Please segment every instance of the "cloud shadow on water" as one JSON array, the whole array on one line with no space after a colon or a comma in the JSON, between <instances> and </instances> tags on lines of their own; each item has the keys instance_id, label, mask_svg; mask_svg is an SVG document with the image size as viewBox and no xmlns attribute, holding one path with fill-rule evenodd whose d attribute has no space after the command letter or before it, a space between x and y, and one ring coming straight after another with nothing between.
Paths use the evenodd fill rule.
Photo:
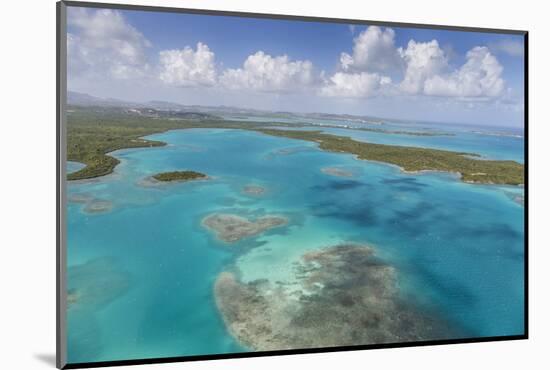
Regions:
<instances>
[{"instance_id":1,"label":"cloud shadow on water","mask_svg":"<svg viewBox=\"0 0 550 370\"><path fill-rule=\"evenodd\" d=\"M411 208L407 210L398 210L394 212L393 216L387 219L386 222L388 227L393 229L398 228L400 233L405 234L411 237L416 237L426 233L435 224L441 219L439 212L437 212L437 208L434 204L425 201L421 201Z\"/></svg>"},{"instance_id":2,"label":"cloud shadow on water","mask_svg":"<svg viewBox=\"0 0 550 370\"><path fill-rule=\"evenodd\" d=\"M362 227L372 227L378 223L378 217L375 210L376 208L368 201L352 204L339 204L335 202L327 201L319 202L311 206L310 209L313 214L318 217L336 218L351 222Z\"/></svg>"},{"instance_id":3,"label":"cloud shadow on water","mask_svg":"<svg viewBox=\"0 0 550 370\"><path fill-rule=\"evenodd\" d=\"M386 186L390 186L394 190L398 191L411 192L420 192L424 189L428 187L428 185L420 182L414 177L406 177L402 178L398 178L384 179L379 182Z\"/></svg>"},{"instance_id":4,"label":"cloud shadow on water","mask_svg":"<svg viewBox=\"0 0 550 370\"><path fill-rule=\"evenodd\" d=\"M370 185L354 180L342 180L338 181L334 180L330 181L323 185L319 185L311 186L310 189L316 191L323 191L342 190L346 190L362 188L370 187Z\"/></svg>"}]
</instances>

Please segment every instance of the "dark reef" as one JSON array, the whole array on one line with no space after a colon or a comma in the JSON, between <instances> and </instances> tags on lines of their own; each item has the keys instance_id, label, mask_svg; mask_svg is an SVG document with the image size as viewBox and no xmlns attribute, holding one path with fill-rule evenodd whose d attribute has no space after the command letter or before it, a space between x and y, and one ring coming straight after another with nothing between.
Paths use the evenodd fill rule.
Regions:
<instances>
[{"instance_id":1,"label":"dark reef","mask_svg":"<svg viewBox=\"0 0 550 370\"><path fill-rule=\"evenodd\" d=\"M297 284L278 284L263 280L246 283L240 282L235 274L228 272L221 273L214 286L216 302L230 333L243 345L254 350L273 350L416 341L446 338L456 335L441 318L402 298L399 293L395 268L379 260L371 247L361 245L345 244L306 253L294 267Z\"/></svg>"}]
</instances>

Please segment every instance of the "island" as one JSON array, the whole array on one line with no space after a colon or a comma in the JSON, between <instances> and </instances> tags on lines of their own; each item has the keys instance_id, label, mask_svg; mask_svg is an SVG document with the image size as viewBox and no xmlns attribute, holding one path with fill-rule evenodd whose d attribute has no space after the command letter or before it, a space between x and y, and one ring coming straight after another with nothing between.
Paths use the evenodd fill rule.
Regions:
<instances>
[{"instance_id":1,"label":"island","mask_svg":"<svg viewBox=\"0 0 550 370\"><path fill-rule=\"evenodd\" d=\"M319 124L313 123L311 124L303 125L304 127L308 126L326 128L346 129L351 130L370 132L377 133L396 135L419 136L425 136L429 137L434 136L455 136L455 134L451 133L436 131L431 132L423 131L414 131L394 130L375 128L365 127L361 127L346 125Z\"/></svg>"},{"instance_id":2,"label":"island","mask_svg":"<svg viewBox=\"0 0 550 370\"><path fill-rule=\"evenodd\" d=\"M144 136L176 129L203 128L219 128L249 130L268 135L318 143L319 149L334 152L353 154L359 159L374 161L396 165L408 172L433 171L440 171L460 174L462 181L469 183L519 185L524 183L524 165L511 160L485 160L475 153L457 152L437 149L380 144L358 141L346 136L333 135L319 131L285 130L283 126L296 128L291 124L279 124L280 129L266 128L266 123L233 121L217 119L191 120L177 120L160 117L148 117L129 115L113 109L93 110L76 107L68 117L68 133L67 156L68 160L86 164L86 167L68 175L68 180L88 179L112 173L119 160L107 154L113 151L127 148L156 147L166 145L165 142L145 139Z\"/></svg>"},{"instance_id":3,"label":"island","mask_svg":"<svg viewBox=\"0 0 550 370\"><path fill-rule=\"evenodd\" d=\"M509 160L482 160L479 155L474 153L458 152L426 148L379 144L358 141L349 137L326 134L319 131L306 131L271 129L261 128L255 130L268 135L314 142L318 144L320 149L333 152L347 153L356 155L358 159L375 161L397 165L406 172L439 171L460 174L462 181L470 183L520 185L524 183L524 166L517 162Z\"/></svg>"},{"instance_id":4,"label":"island","mask_svg":"<svg viewBox=\"0 0 550 370\"><path fill-rule=\"evenodd\" d=\"M227 121L210 116L192 119L178 119L159 111L153 116L129 114L125 109L110 107L90 107L70 106L70 111L67 115L67 160L85 164L85 167L67 175L67 180L82 180L95 178L111 174L120 161L109 154L116 150L136 148L150 148L166 146L165 142L154 140L144 139L145 136L162 133L174 129L203 128L228 128L247 129L257 127L256 123L245 123L237 121Z\"/></svg>"},{"instance_id":5,"label":"island","mask_svg":"<svg viewBox=\"0 0 550 370\"><path fill-rule=\"evenodd\" d=\"M198 172L185 170L187 171L175 171L159 173L152 176L152 178L158 181L165 182L182 182L200 179L206 179L208 176L205 174Z\"/></svg>"}]
</instances>

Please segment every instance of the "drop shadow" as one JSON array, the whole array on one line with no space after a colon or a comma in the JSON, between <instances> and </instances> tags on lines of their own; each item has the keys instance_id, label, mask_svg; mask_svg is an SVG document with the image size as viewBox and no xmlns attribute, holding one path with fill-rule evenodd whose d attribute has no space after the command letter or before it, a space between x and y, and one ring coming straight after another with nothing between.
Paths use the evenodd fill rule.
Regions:
<instances>
[{"instance_id":1,"label":"drop shadow","mask_svg":"<svg viewBox=\"0 0 550 370\"><path fill-rule=\"evenodd\" d=\"M34 354L34 358L35 358L43 363L52 367L56 367L56 356L55 354L47 353L43 353L39 354Z\"/></svg>"}]
</instances>

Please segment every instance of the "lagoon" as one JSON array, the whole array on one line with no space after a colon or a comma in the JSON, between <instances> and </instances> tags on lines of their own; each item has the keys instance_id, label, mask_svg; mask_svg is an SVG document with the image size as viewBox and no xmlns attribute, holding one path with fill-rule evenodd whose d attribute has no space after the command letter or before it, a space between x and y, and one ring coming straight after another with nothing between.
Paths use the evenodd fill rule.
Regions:
<instances>
[{"instance_id":1,"label":"lagoon","mask_svg":"<svg viewBox=\"0 0 550 370\"><path fill-rule=\"evenodd\" d=\"M165 147L118 150L112 154L121 161L111 176L68 184L69 198L82 199L86 196L112 204L107 212L91 213L82 202L68 202L68 263L70 271L88 271L91 266L121 282L120 288L84 299L75 293L76 300L68 310L68 362L82 362L239 352L250 350L231 335L216 304L213 285L222 272L234 272L244 284L260 280L292 283L292 266L305 253L344 243L366 244L375 248L377 257L395 268L401 297L428 312L434 312L464 338L523 334L523 212L523 207L510 197L510 193L522 193L522 189L515 187L467 184L446 173L406 174L394 166L357 160L353 155L323 152L313 143L269 136L250 131L219 129L186 129L151 135L147 139L167 142ZM353 131L354 137L397 145L427 146L450 150L473 151L490 158L523 161L523 139L499 137L498 146L494 136L457 131L455 136L422 137ZM272 215L284 217L287 223L235 241L229 247L200 223L211 214L230 214L253 220ZM161 187L142 186L142 181L155 173L192 169L209 175L208 181L169 184ZM83 293L93 291L94 273L74 273L68 277L69 291ZM266 190L261 196L252 197L243 190L252 184ZM323 172L323 168L334 168L352 176L338 177ZM325 129L343 135L343 129Z\"/></svg>"}]
</instances>

